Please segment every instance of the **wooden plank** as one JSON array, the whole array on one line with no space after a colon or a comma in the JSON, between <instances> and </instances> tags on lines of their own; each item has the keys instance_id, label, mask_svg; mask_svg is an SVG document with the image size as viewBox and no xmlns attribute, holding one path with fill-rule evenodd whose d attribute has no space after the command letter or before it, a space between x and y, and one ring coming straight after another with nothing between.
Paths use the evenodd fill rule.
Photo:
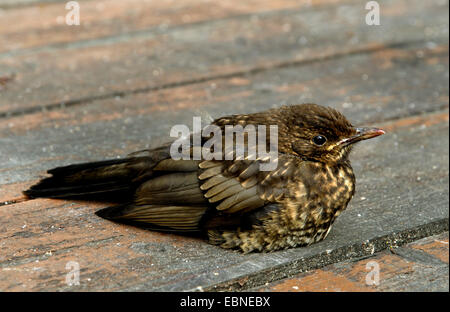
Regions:
<instances>
[{"instance_id":1,"label":"wooden plank","mask_svg":"<svg viewBox=\"0 0 450 312\"><path fill-rule=\"evenodd\" d=\"M181 1L171 0L153 1L131 0L126 1L114 0L106 0L98 1L87 0L78 2L80 7L80 26L69 26L65 24L65 16L69 11L65 9L66 1L43 3L31 3L27 7L20 6L2 13L0 21L0 52L12 52L17 53L21 50L48 45L56 46L71 42L77 41L119 36L143 31L148 32L159 32L175 27L185 27L193 24L200 23L237 16L276 10L296 9L324 4L337 1L335 0L305 1L284 0L270 1L266 0L238 2L233 0L217 1L208 0L204 1L186 0Z\"/></svg>"},{"instance_id":2,"label":"wooden plank","mask_svg":"<svg viewBox=\"0 0 450 312\"><path fill-rule=\"evenodd\" d=\"M390 133L381 139L357 147L352 159L358 181L357 192L349 207L338 219L328 238L323 242L304 248L299 248L268 254L253 254L245 255L211 246L198 239L154 232L112 223L97 217L92 213L101 205L57 200L41 199L0 207L0 290L5 291L43 290L50 291L73 290L192 290L200 286L204 289L234 289L238 287L253 287L272 280L325 264L370 254L396 244L400 245L409 241L448 229L448 111L424 116L416 127L399 120L383 125L390 129ZM80 267L80 285L68 286L66 282L66 264L70 261L76 261ZM429 140L438 137L442 140Z\"/></svg>"},{"instance_id":3,"label":"wooden plank","mask_svg":"<svg viewBox=\"0 0 450 312\"><path fill-rule=\"evenodd\" d=\"M156 89L189 84L221 77L233 77L267 68L279 67L340 55L381 49L385 46L422 41L434 46L436 40L446 40L448 20L446 9L449 4L438 1L382 1L383 21L382 26L367 26L363 19L367 11L359 1L346 4L333 4L320 6L312 10L302 9L261 14L253 17L224 19L209 23L201 23L185 27L170 29L163 33L144 33L136 37L114 40L80 41L61 47L49 47L16 54L0 53L0 71L4 77L14 74L14 78L1 90L0 103L0 116L6 117L10 115L32 112L43 107L50 108L81 104L100 98L112 99L117 96L150 91Z\"/></svg>"},{"instance_id":4,"label":"wooden plank","mask_svg":"<svg viewBox=\"0 0 450 312\"><path fill-rule=\"evenodd\" d=\"M246 113L259 111L283 104L292 104L310 101L339 108L354 124L360 125L438 110L448 107L448 45L439 44L431 50L426 44L417 44L400 49L386 49L377 53L356 55L262 72L237 78L219 79L208 82L128 96L111 100L99 100L84 105L43 113L37 113L0 120L1 159L0 164L0 184L16 183L36 179L38 174L51 167L76 162L122 156L133 151L157 145L170 140L169 133L172 126L180 123L191 125L193 115L210 115L214 118L233 113Z\"/></svg>"},{"instance_id":5,"label":"wooden plank","mask_svg":"<svg viewBox=\"0 0 450 312\"><path fill-rule=\"evenodd\" d=\"M419 240L402 247L383 251L366 258L346 261L308 272L302 273L292 278L285 279L251 291L284 292L357 292L445 292L449 292L449 268L448 264L449 254L449 232L444 233ZM381 270L377 284L370 284L365 281L368 273L367 267L371 267L375 260ZM418 249L424 245L425 250ZM427 248L432 249L430 253Z\"/></svg>"}]
</instances>

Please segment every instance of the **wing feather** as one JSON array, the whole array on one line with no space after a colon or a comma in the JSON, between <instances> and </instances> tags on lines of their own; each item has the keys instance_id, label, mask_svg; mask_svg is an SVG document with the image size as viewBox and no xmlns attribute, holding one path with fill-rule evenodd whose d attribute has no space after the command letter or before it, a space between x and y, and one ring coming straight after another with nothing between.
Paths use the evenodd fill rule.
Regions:
<instances>
[{"instance_id":1,"label":"wing feather","mask_svg":"<svg viewBox=\"0 0 450 312\"><path fill-rule=\"evenodd\" d=\"M216 210L221 211L227 214L242 213L261 208L270 203L281 203L287 194L287 185L293 176L295 176L294 172L299 166L300 160L287 155L280 155L278 159L278 165L276 169L272 171L261 171L260 166L261 162L258 160L224 161L210 161L204 162L203 168L208 168L200 174L200 188L209 202L215 204Z\"/></svg>"}]
</instances>

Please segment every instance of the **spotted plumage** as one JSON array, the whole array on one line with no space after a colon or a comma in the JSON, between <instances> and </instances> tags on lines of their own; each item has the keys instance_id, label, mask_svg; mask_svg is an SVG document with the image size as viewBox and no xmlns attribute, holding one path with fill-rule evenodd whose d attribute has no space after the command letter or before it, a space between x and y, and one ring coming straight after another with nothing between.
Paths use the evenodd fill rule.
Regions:
<instances>
[{"instance_id":1,"label":"spotted plumage","mask_svg":"<svg viewBox=\"0 0 450 312\"><path fill-rule=\"evenodd\" d=\"M262 171L259 166L266 159L250 157L249 148L244 159L214 160L175 160L171 158L169 144L154 149L137 152L124 159L96 162L56 168L48 171L52 175L24 192L30 197L75 198L93 197L110 201L114 198L126 203L97 211L98 216L115 221L144 223L154 230L180 232L202 232L210 243L226 248L238 249L244 252L261 251L271 251L306 245L322 240L327 236L335 219L346 207L355 192L355 178L348 157L353 143L383 134L382 130L375 128L356 128L341 114L334 109L313 104L302 104L283 107L249 115L236 115L219 118L212 123L224 130L226 126L249 125L278 126L277 165L272 171ZM250 138L244 137L247 144ZM265 137L269 144L269 136Z\"/></svg>"}]
</instances>

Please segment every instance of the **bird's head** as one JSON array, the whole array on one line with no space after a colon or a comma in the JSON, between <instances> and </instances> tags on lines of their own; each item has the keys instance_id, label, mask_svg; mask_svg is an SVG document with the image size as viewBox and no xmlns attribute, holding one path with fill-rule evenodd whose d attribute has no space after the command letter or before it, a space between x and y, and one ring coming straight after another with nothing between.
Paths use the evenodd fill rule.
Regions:
<instances>
[{"instance_id":1,"label":"bird's head","mask_svg":"<svg viewBox=\"0 0 450 312\"><path fill-rule=\"evenodd\" d=\"M299 104L301 105L286 106L281 109L277 115L281 122L277 122L283 133L279 133L279 152L289 153L307 159L327 163L337 163L346 161L354 143L381 135L385 133L383 130L376 128L359 128L355 127L339 112L332 108L313 104Z\"/></svg>"}]
</instances>

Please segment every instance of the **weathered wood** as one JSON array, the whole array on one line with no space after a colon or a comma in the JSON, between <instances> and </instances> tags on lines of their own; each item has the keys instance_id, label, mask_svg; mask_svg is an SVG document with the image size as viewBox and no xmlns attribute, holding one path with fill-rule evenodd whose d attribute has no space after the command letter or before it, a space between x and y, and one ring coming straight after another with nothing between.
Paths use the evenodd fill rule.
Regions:
<instances>
[{"instance_id":1,"label":"weathered wood","mask_svg":"<svg viewBox=\"0 0 450 312\"><path fill-rule=\"evenodd\" d=\"M380 292L449 292L449 267L448 263L449 257L449 232L444 233L425 238L411 243L399 248L392 248L362 259L354 259L330 265L323 268L300 274L294 277L275 282L251 291L290 292L362 292L370 292L375 291ZM379 279L368 279L373 283L367 283L368 273L375 268L374 263L378 264L380 271Z\"/></svg>"},{"instance_id":2,"label":"weathered wood","mask_svg":"<svg viewBox=\"0 0 450 312\"><path fill-rule=\"evenodd\" d=\"M103 97L111 99L117 96L169 87L175 84L188 84L225 76L238 76L258 70L329 57L374 50L387 46L419 41L434 45L434 41L446 39L448 26L447 3L442 4L438 1L403 1L381 1L383 12L383 23L379 26L367 26L364 21L366 10L360 1L325 5L312 9L302 9L278 11L242 18L236 17L167 30L162 33L145 32L141 36L115 40L79 41L60 47L46 46L21 52L0 54L0 72L7 74L16 73L15 78L0 94L0 116L24 113L45 107L51 108L88 102Z\"/></svg>"},{"instance_id":3,"label":"weathered wood","mask_svg":"<svg viewBox=\"0 0 450 312\"><path fill-rule=\"evenodd\" d=\"M169 0L150 1L134 0L123 1L117 0L107 0L99 1L85 0L78 1L80 8L80 25L68 27L65 23L65 16L69 11L64 8L68 0L45 3L30 2L28 6L18 5L14 8L12 3L8 5L8 11L2 12L0 23L0 52L16 53L25 52L24 49L36 48L48 46L61 47L68 43L85 40L106 40L121 41L120 37L123 36L122 40L128 40L132 37L146 33L165 33L169 28L182 27L189 27L189 25L233 17L270 11L296 9L321 5L336 1L334 0L309 1L287 0L276 1L260 0L250 0L239 3L228 0L221 1ZM0 9L5 6L4 0L0 4ZM17 4L18 0L13 0Z\"/></svg>"}]
</instances>

